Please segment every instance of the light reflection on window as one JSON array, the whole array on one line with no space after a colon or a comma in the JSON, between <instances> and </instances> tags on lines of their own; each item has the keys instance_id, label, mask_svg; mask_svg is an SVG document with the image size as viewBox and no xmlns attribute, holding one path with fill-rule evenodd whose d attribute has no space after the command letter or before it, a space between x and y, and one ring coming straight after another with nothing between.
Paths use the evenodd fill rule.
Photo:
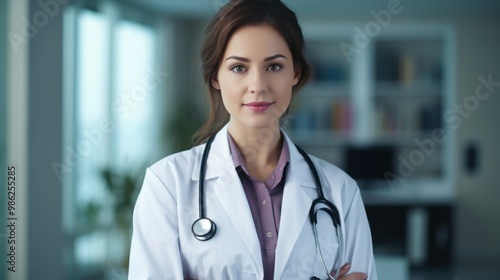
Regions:
<instances>
[{"instance_id":1,"label":"light reflection on window","mask_svg":"<svg viewBox=\"0 0 500 280\"><path fill-rule=\"evenodd\" d=\"M115 218L113 209L109 207L116 198L110 195L102 175L103 169L108 167L117 172L127 172L137 170L149 162L158 144L160 121L154 119L158 117L157 102L159 89L164 80L154 78L155 64L155 30L151 27L120 18L114 25L110 25L110 21L103 13L82 9L78 14L76 80L77 86L75 99L73 152L75 156L80 160L73 177L73 201L70 205L75 208L73 254L77 266L82 267L109 265L119 265L123 255L128 254L124 248L123 244L130 241L112 226Z\"/></svg>"}]
</instances>

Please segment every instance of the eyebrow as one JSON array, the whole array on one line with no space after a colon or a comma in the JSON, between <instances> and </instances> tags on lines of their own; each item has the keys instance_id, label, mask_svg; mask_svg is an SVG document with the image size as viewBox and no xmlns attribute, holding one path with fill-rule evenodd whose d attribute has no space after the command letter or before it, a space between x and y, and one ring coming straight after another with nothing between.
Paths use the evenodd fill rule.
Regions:
<instances>
[{"instance_id":1,"label":"eyebrow","mask_svg":"<svg viewBox=\"0 0 500 280\"><path fill-rule=\"evenodd\" d=\"M265 62L273 60L277 58L282 58L287 59L284 55L280 54L276 54L265 58L264 60ZM250 60L248 58L236 56L231 56L225 59L225 61L226 61L230 59L234 59L239 60L245 62L249 62Z\"/></svg>"}]
</instances>

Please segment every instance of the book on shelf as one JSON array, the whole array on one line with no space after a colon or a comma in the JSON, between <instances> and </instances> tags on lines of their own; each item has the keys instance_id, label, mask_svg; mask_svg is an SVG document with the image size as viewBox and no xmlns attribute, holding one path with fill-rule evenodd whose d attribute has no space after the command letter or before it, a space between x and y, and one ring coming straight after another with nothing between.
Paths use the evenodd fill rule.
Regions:
<instances>
[{"instance_id":1,"label":"book on shelf","mask_svg":"<svg viewBox=\"0 0 500 280\"><path fill-rule=\"evenodd\" d=\"M332 119L332 127L333 131L343 134L349 134L351 130L351 107L350 102L340 101L332 103L332 109L331 113Z\"/></svg>"}]
</instances>

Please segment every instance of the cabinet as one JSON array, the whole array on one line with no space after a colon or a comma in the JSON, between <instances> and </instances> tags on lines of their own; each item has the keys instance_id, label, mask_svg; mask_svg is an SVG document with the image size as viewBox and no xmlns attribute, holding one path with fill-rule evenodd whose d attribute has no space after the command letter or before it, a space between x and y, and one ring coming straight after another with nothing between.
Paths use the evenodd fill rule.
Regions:
<instances>
[{"instance_id":1,"label":"cabinet","mask_svg":"<svg viewBox=\"0 0 500 280\"><path fill-rule=\"evenodd\" d=\"M354 25L302 24L306 43L306 53L313 70L312 78L296 97L291 107L286 129L294 141L309 152L333 163L348 172L360 185L365 203L382 204L405 201L451 202L453 194L451 170L453 139L449 124L443 118L443 112L452 105L454 77L454 31L446 25L389 25L374 37L366 35L369 43L360 45Z\"/></svg>"}]
</instances>

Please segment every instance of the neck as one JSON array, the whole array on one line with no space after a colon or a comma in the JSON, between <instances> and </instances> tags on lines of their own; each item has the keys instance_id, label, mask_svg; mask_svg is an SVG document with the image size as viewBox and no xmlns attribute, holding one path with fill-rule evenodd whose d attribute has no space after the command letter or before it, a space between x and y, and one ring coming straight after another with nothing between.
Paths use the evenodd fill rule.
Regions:
<instances>
[{"instance_id":1,"label":"neck","mask_svg":"<svg viewBox=\"0 0 500 280\"><path fill-rule=\"evenodd\" d=\"M278 162L282 146L282 138L279 126L274 127L256 128L250 128L233 125L229 122L228 131L236 144L247 167L251 168L254 167L259 167L261 168L271 166L275 166Z\"/></svg>"}]
</instances>

